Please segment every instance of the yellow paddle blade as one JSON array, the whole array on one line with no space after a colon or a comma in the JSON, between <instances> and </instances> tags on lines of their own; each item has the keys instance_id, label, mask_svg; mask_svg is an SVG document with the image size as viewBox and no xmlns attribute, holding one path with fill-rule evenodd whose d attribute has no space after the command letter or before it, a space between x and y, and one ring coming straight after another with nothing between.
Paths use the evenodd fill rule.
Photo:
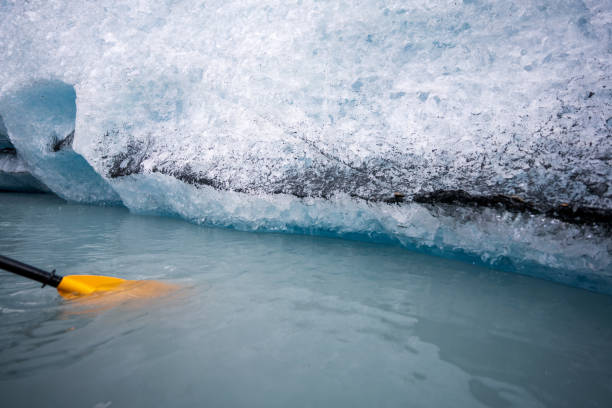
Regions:
<instances>
[{"instance_id":1,"label":"yellow paddle blade","mask_svg":"<svg viewBox=\"0 0 612 408\"><path fill-rule=\"evenodd\" d=\"M76 313L85 313L100 312L121 305L134 305L157 298L166 296L180 288L176 285L150 280L127 280L111 277L88 275L70 275L63 277L57 288L60 295L65 299L77 302L83 309Z\"/></svg>"},{"instance_id":2,"label":"yellow paddle blade","mask_svg":"<svg viewBox=\"0 0 612 408\"><path fill-rule=\"evenodd\" d=\"M69 314L98 313L118 306L133 307L143 306L154 300L165 297L181 289L178 285L151 280L128 280L99 276L86 276L72 275L63 278L58 288L59 293L65 300L70 300L72 305L77 307L70 310Z\"/></svg>"},{"instance_id":3,"label":"yellow paddle blade","mask_svg":"<svg viewBox=\"0 0 612 408\"><path fill-rule=\"evenodd\" d=\"M60 294L65 297L71 297L75 295L87 295L96 292L105 292L115 290L122 284L127 281L119 278L111 277L88 275L71 275L63 277L57 288Z\"/></svg>"}]
</instances>

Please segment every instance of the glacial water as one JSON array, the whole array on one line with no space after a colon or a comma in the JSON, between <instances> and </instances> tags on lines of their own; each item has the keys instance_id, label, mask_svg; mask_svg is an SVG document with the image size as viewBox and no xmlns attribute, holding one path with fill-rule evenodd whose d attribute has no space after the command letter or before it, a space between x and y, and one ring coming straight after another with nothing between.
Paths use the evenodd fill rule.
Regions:
<instances>
[{"instance_id":1,"label":"glacial water","mask_svg":"<svg viewBox=\"0 0 612 408\"><path fill-rule=\"evenodd\" d=\"M0 194L0 253L61 274L97 273L133 279L154 279L177 284L182 288L168 297L149 302L127 301L112 308L61 299L55 290L0 271L0 393L4 407L128 407L139 406L192 407L198 406L469 407L609 407L612 402L612 297L472 264L415 253L400 247L320 237L270 233L251 233L197 226L178 219L132 215L125 208L73 205L51 195Z\"/></svg>"}]
</instances>

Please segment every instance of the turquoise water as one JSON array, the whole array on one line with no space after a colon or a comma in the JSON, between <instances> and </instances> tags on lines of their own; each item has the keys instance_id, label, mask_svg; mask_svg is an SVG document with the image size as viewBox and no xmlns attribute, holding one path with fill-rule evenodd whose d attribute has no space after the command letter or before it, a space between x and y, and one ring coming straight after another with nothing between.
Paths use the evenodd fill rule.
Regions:
<instances>
[{"instance_id":1,"label":"turquoise water","mask_svg":"<svg viewBox=\"0 0 612 408\"><path fill-rule=\"evenodd\" d=\"M514 274L415 253L396 247L317 237L251 233L201 227L170 218L136 216L121 208L102 208L68 204L52 195L0 194L0 253L61 274L96 273L134 279L155 279L180 285L181 289L169 296L149 303L126 302L111 308L84 308L82 303L60 299L56 291L0 271L0 393L3 407L59 406L96 407L170 406L175 407L209 406L458 407L562 406L607 407L612 403L612 297Z\"/></svg>"}]
</instances>

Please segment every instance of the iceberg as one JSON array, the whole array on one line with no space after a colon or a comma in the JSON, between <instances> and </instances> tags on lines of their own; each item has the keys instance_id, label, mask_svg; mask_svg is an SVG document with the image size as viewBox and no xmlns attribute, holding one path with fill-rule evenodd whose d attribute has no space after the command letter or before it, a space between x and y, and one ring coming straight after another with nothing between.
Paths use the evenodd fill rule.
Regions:
<instances>
[{"instance_id":1,"label":"iceberg","mask_svg":"<svg viewBox=\"0 0 612 408\"><path fill-rule=\"evenodd\" d=\"M509 2L480 0L418 2L410 1L161 1L41 2L6 1L0 4L0 113L6 129L0 143L11 143L12 158L0 158L0 180L21 173L70 202L126 206L133 212L178 216L194 222L246 230L311 233L388 242L601 291L612 293L612 240L609 233L612 216L612 155L611 4L587 0Z\"/></svg>"}]
</instances>

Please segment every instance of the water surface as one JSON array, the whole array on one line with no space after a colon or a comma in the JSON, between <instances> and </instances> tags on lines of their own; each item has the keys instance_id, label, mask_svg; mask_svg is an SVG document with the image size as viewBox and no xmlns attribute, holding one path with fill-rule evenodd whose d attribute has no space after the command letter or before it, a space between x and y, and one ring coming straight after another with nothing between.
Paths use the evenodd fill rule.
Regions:
<instances>
[{"instance_id":1,"label":"water surface","mask_svg":"<svg viewBox=\"0 0 612 408\"><path fill-rule=\"evenodd\" d=\"M451 260L436 258L395 247L318 237L249 233L201 227L170 218L136 216L121 208L101 208L69 204L50 195L0 194L0 253L64 275L90 273L119 276L130 279L155 279L182 285L174 295L148 303L128 303L92 311L77 302L61 299L55 290L0 271L0 390L5 406L72 406L77 407L192 406L299 406L524 407L555 406L608 407L612 402L612 297Z\"/></svg>"}]
</instances>

